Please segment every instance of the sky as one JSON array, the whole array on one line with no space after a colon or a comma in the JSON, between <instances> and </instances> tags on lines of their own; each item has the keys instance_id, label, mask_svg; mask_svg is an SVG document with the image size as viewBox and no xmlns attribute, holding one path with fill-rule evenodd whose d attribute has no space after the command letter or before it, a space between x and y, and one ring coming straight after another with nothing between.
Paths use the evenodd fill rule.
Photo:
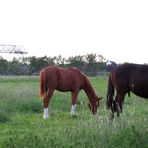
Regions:
<instances>
[{"instance_id":1,"label":"sky","mask_svg":"<svg viewBox=\"0 0 148 148\"><path fill-rule=\"evenodd\" d=\"M91 54L91 53L103 55L105 59L114 61L118 63L128 62L137 63L148 63L148 1L146 0L0 0L0 44L9 44L23 46L28 53L28 56L49 56L51 57L61 55L66 58L71 56Z\"/></svg>"}]
</instances>

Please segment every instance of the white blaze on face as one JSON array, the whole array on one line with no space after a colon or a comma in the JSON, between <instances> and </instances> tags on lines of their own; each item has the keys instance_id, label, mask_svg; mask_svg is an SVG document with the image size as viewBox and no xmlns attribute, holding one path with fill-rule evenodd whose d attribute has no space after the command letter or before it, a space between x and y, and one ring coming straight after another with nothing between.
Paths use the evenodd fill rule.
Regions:
<instances>
[{"instance_id":1,"label":"white blaze on face","mask_svg":"<svg viewBox=\"0 0 148 148\"><path fill-rule=\"evenodd\" d=\"M48 108L44 108L43 118L46 119L48 118Z\"/></svg>"},{"instance_id":2,"label":"white blaze on face","mask_svg":"<svg viewBox=\"0 0 148 148\"><path fill-rule=\"evenodd\" d=\"M72 105L71 108L71 113L69 114L74 115L75 113L76 107L76 103L75 105Z\"/></svg>"}]
</instances>

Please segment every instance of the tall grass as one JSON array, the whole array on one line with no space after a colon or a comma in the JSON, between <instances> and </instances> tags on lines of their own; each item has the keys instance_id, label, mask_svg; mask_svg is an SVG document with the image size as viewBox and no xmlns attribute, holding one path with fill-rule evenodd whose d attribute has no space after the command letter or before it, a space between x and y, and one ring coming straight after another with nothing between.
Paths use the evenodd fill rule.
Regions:
<instances>
[{"instance_id":1,"label":"tall grass","mask_svg":"<svg viewBox=\"0 0 148 148\"><path fill-rule=\"evenodd\" d=\"M120 118L115 117L114 123L110 124L108 122L108 113L105 107L105 98L106 94L107 82L108 78L105 76L90 78L91 82L95 89L97 94L103 97L103 99L100 103L99 112L94 116L91 114L87 106L88 99L83 91L79 94L78 98L77 109L77 116L73 117L70 116L71 101L70 97L70 93L63 93L55 91L50 104L50 115L49 119L45 120L42 119L42 100L39 96L39 82L38 77L0 77L1 82L0 85L0 147L5 148L21 148L19 147L28 148L45 148L50 147L59 148L63 147L65 148L69 147L73 148L77 147L80 148L87 147L98 148L96 147L107 148L109 147L114 148L139 147L148 147L148 123L147 125L148 117L148 112L147 108L148 104L148 101L132 94L131 98L126 97L125 101L124 112L124 120Z\"/></svg>"}]
</instances>

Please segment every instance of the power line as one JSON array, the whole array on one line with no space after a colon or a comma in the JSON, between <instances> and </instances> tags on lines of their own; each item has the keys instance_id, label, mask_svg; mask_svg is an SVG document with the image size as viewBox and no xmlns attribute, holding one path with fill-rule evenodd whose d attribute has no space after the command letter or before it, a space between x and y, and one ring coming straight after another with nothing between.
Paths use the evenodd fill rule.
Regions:
<instances>
[{"instance_id":1,"label":"power line","mask_svg":"<svg viewBox=\"0 0 148 148\"><path fill-rule=\"evenodd\" d=\"M15 45L4 44L0 44L0 53L4 53L17 54L29 54L24 50L23 46Z\"/></svg>"}]
</instances>

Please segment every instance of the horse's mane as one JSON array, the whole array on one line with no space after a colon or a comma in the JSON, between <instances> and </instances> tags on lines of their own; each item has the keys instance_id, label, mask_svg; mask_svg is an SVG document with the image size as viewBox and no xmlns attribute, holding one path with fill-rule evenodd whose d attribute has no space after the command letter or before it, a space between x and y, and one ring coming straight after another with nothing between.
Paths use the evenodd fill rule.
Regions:
<instances>
[{"instance_id":1,"label":"horse's mane","mask_svg":"<svg viewBox=\"0 0 148 148\"><path fill-rule=\"evenodd\" d=\"M85 89L86 94L92 98L95 98L96 96L94 89L91 84L88 78L86 76L85 78L85 86L84 91Z\"/></svg>"}]
</instances>

